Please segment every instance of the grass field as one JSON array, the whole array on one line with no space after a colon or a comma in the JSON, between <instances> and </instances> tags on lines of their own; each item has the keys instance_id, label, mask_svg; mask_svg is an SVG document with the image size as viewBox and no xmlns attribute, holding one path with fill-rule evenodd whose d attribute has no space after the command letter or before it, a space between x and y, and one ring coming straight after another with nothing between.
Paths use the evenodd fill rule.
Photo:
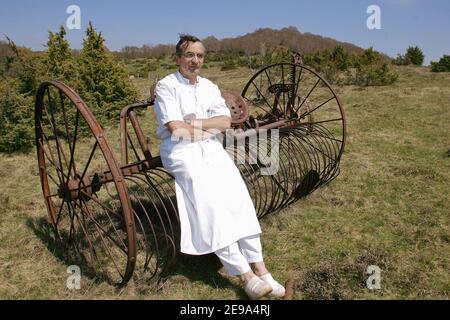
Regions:
<instances>
[{"instance_id":1,"label":"grass field","mask_svg":"<svg viewBox=\"0 0 450 320\"><path fill-rule=\"evenodd\" d=\"M348 86L335 88L345 107L347 119L347 143L341 164L341 174L328 185L277 214L268 216L261 221L263 232L262 239L266 263L273 274L282 281L295 279L295 299L450 299L450 73L435 74L424 68L401 67L399 80L392 86L363 88ZM164 285L157 291L152 283L130 282L125 288L118 288L83 274L80 290L70 290L66 288L67 267L53 241L40 186L35 151L25 155L0 155L0 209L0 298L5 299L245 299L245 294L236 280L217 272L216 260L212 256L194 257L182 257ZM252 74L247 68L221 72L217 67L210 67L202 74L218 84L222 89L240 91ZM377 265L381 270L381 289L371 291L365 286L368 275L364 273L369 265ZM143 97L147 94L152 79L134 79ZM109 128L107 138L117 151L119 146L117 128ZM150 134L154 117L150 111L144 115L143 125Z\"/></svg>"}]
</instances>

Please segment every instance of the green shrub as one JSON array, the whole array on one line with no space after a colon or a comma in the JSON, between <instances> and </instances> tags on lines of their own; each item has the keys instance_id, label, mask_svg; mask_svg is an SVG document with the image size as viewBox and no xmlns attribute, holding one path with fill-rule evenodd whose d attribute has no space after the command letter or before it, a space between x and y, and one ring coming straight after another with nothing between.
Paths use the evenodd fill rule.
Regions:
<instances>
[{"instance_id":1,"label":"green shrub","mask_svg":"<svg viewBox=\"0 0 450 320\"><path fill-rule=\"evenodd\" d=\"M87 104L99 122L104 125L111 120L117 122L120 111L123 107L136 101L137 97L137 90L129 80L126 73L121 64L116 62L114 57L106 48L101 34L96 32L90 23L83 44L83 49L77 56L73 55L68 43L65 39L65 31L62 26L58 33L49 32L48 49L45 53L34 53L29 50L18 47L10 40L11 54L2 60L0 76L1 81L0 92L0 120L3 124L0 128L0 152L26 151L34 144L34 103L37 89L44 80L55 79L60 80L73 88ZM147 71L155 68L154 64L147 61L145 65Z\"/></svg>"},{"instance_id":2,"label":"green shrub","mask_svg":"<svg viewBox=\"0 0 450 320\"><path fill-rule=\"evenodd\" d=\"M66 32L62 25L58 33L49 32L49 38L47 44L47 53L43 61L48 79L56 80L60 80L64 82L75 89L78 85L78 75L76 71L75 59L73 58L69 43L65 38Z\"/></svg>"},{"instance_id":3,"label":"green shrub","mask_svg":"<svg viewBox=\"0 0 450 320\"><path fill-rule=\"evenodd\" d=\"M85 101L92 111L98 121L103 124L107 123L111 120L117 121L121 110L123 107L136 101L137 97L137 90L129 80L123 67L115 61L114 56L108 50L104 44L104 40L101 34L95 30L90 22L83 43L83 48L80 54L78 64L80 80L79 86L75 89Z\"/></svg>"},{"instance_id":4,"label":"green shrub","mask_svg":"<svg viewBox=\"0 0 450 320\"><path fill-rule=\"evenodd\" d=\"M27 151L31 149L34 144L34 118L33 97L31 96L19 93L19 80L10 78L8 79L1 79L0 86L0 120L2 124L0 127L0 152L6 152L10 153L16 151Z\"/></svg>"},{"instance_id":5,"label":"green shrub","mask_svg":"<svg viewBox=\"0 0 450 320\"><path fill-rule=\"evenodd\" d=\"M349 54L345 52L343 47L341 46L337 46L333 51L331 54L330 60L332 61L335 66L339 71L343 71L347 70L350 65L351 65L350 58Z\"/></svg>"},{"instance_id":6,"label":"green shrub","mask_svg":"<svg viewBox=\"0 0 450 320\"><path fill-rule=\"evenodd\" d=\"M409 47L404 57L414 65L420 66L423 64L425 56L424 55L421 49L417 46L413 47Z\"/></svg>"},{"instance_id":7,"label":"green shrub","mask_svg":"<svg viewBox=\"0 0 450 320\"><path fill-rule=\"evenodd\" d=\"M393 64L402 66L407 65L413 64L414 65L420 66L423 64L425 56L424 55L421 49L417 46L414 47L410 46L407 50L404 56L399 54L392 62Z\"/></svg>"},{"instance_id":8,"label":"green shrub","mask_svg":"<svg viewBox=\"0 0 450 320\"><path fill-rule=\"evenodd\" d=\"M387 62L381 62L383 63L378 63L366 65L362 65L356 68L356 72L352 83L361 86L380 86L389 85L395 82L398 78L398 74L390 69Z\"/></svg>"},{"instance_id":9,"label":"green shrub","mask_svg":"<svg viewBox=\"0 0 450 320\"><path fill-rule=\"evenodd\" d=\"M223 63L220 70L223 71L233 70L237 68L237 66L235 62L231 59L224 62Z\"/></svg>"},{"instance_id":10,"label":"green shrub","mask_svg":"<svg viewBox=\"0 0 450 320\"><path fill-rule=\"evenodd\" d=\"M450 55L444 55L444 56L440 58L439 62L431 62L431 68L432 72L450 72Z\"/></svg>"},{"instance_id":11,"label":"green shrub","mask_svg":"<svg viewBox=\"0 0 450 320\"><path fill-rule=\"evenodd\" d=\"M411 63L411 61L407 58L404 56L399 54L396 58L392 60L392 62L394 65L403 66L410 65Z\"/></svg>"}]
</instances>

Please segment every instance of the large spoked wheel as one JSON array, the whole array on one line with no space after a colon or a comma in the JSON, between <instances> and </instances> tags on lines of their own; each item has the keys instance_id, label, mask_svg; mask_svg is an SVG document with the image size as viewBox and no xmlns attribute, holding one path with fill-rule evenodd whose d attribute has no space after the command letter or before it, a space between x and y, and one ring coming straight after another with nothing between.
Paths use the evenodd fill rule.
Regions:
<instances>
[{"instance_id":1,"label":"large spoked wheel","mask_svg":"<svg viewBox=\"0 0 450 320\"><path fill-rule=\"evenodd\" d=\"M251 115L261 122L273 122L284 119L298 119L297 128L305 134L312 134L337 148L337 156L333 161L339 161L345 144L345 132L346 128L344 111L338 98L331 86L321 76L311 69L302 65L291 63L281 63L266 67L254 75L246 85L241 95L247 100L253 110Z\"/></svg>"},{"instance_id":2,"label":"large spoked wheel","mask_svg":"<svg viewBox=\"0 0 450 320\"><path fill-rule=\"evenodd\" d=\"M86 105L74 91L62 83L55 81L42 83L37 93L35 109L35 120L36 140L39 169L44 198L50 219L54 227L59 240L68 247L69 259L84 262L89 271L111 283L124 284L130 279L134 269L136 258L135 226L130 202L125 182L113 153L104 136L103 131ZM85 269L84 274L88 273Z\"/></svg>"}]
</instances>

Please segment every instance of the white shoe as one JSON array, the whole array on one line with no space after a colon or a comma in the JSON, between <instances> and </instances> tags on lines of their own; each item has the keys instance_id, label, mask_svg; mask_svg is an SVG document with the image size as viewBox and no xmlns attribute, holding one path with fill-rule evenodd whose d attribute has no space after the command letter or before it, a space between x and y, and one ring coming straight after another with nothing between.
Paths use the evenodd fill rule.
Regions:
<instances>
[{"instance_id":1,"label":"white shoe","mask_svg":"<svg viewBox=\"0 0 450 320\"><path fill-rule=\"evenodd\" d=\"M246 293L250 299L255 300L260 298L268 294L272 291L272 287L267 283L263 281L259 278L259 277L255 276L254 277L250 279L247 283L244 288Z\"/></svg>"},{"instance_id":2,"label":"white shoe","mask_svg":"<svg viewBox=\"0 0 450 320\"><path fill-rule=\"evenodd\" d=\"M270 296L278 298L280 298L284 297L285 293L285 288L279 283L275 280L273 278L271 274L269 273L259 277L262 280L271 286L272 290L272 291L270 294Z\"/></svg>"}]
</instances>

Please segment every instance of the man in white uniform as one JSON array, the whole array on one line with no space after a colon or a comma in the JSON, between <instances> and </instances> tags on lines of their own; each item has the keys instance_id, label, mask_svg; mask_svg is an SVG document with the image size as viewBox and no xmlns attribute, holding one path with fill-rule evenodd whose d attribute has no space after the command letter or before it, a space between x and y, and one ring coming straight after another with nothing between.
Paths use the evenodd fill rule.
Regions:
<instances>
[{"instance_id":1,"label":"man in white uniform","mask_svg":"<svg viewBox=\"0 0 450 320\"><path fill-rule=\"evenodd\" d=\"M222 143L214 138L215 134L230 128L230 113L217 86L210 81L199 76L205 54L205 48L198 38L182 34L176 48L176 60L179 70L159 81L156 87L155 111L159 126L156 132L162 141L160 151L162 162L165 168L174 175L178 208L181 226L181 252L193 255L201 255L213 252L218 256L228 273L233 276L239 276L249 297L256 299L268 294L278 298L284 296L285 290L268 272L263 261L260 237L261 230L251 198L236 166L223 148Z\"/></svg>"}]
</instances>

